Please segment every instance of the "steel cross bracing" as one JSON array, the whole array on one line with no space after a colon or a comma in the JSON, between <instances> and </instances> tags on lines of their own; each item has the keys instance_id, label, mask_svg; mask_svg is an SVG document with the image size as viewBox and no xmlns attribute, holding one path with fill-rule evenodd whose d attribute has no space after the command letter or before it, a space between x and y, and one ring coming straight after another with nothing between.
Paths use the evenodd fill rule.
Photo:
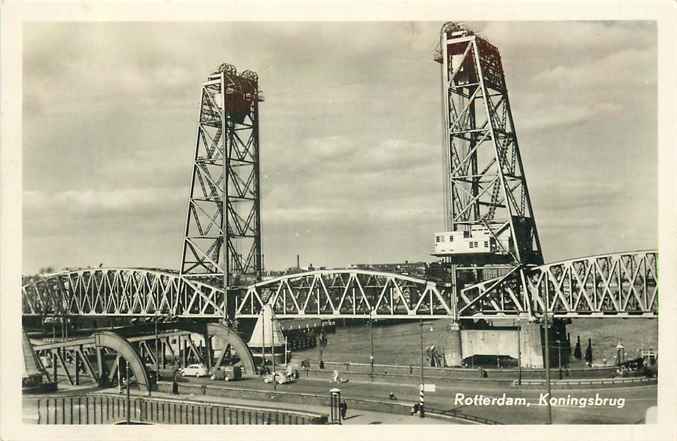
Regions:
<instances>
[{"instance_id":1,"label":"steel cross bracing","mask_svg":"<svg viewBox=\"0 0 677 441\"><path fill-rule=\"evenodd\" d=\"M236 307L238 317L257 317L264 303L271 305L278 318L305 316L322 317L366 318L372 317L405 318L425 316L455 316L454 300L450 287L441 286L429 281L397 274L373 271L357 270L321 270L284 276L250 286Z\"/></svg>"},{"instance_id":2,"label":"steel cross bracing","mask_svg":"<svg viewBox=\"0 0 677 441\"><path fill-rule=\"evenodd\" d=\"M142 316L169 315L185 317L224 317L224 290L189 278L182 277L177 273L142 269L103 268L99 269L86 269L31 278L22 288L23 316Z\"/></svg>"},{"instance_id":3,"label":"steel cross bracing","mask_svg":"<svg viewBox=\"0 0 677 441\"><path fill-rule=\"evenodd\" d=\"M441 63L442 75L443 115L444 138L443 147L445 174L445 226L447 231L457 231L479 226L489 229L500 248L504 263L517 264L543 264L542 252L524 172L500 56L498 49L485 40L455 24L449 23L442 28L439 55L436 60Z\"/></svg>"},{"instance_id":4,"label":"steel cross bracing","mask_svg":"<svg viewBox=\"0 0 677 441\"><path fill-rule=\"evenodd\" d=\"M620 317L654 317L658 315L658 256L656 251L636 251L632 252L593 256L569 260L533 267L517 268L502 277L484 281L461 290L458 300L458 317L496 317L522 315L530 317L542 317L547 300L547 311L561 318L611 316Z\"/></svg>"},{"instance_id":5,"label":"steel cross bracing","mask_svg":"<svg viewBox=\"0 0 677 441\"><path fill-rule=\"evenodd\" d=\"M538 266L518 267L503 276L467 287L455 295L449 286L398 274L348 269L325 270L294 274L256 283L246 288L235 302L236 316L241 318L258 317L263 304L270 304L279 318L311 316L315 317L362 318L393 318L448 317L455 320L477 318L494 319L524 317L538 318L542 315L546 299L554 316L564 318L589 317L656 317L658 313L658 267L656 251L636 251L575 259ZM223 318L225 300L222 289L171 272L137 269L106 269L100 268L73 271L32 278L22 287L23 316L153 316L157 314L188 318Z\"/></svg>"},{"instance_id":6,"label":"steel cross bracing","mask_svg":"<svg viewBox=\"0 0 677 441\"><path fill-rule=\"evenodd\" d=\"M181 267L181 274L187 278L209 278L229 287L247 285L259 279L261 272L261 249L259 163L259 101L263 100L259 92L257 74L251 71L245 71L239 74L233 66L223 63L202 86L198 129Z\"/></svg>"}]
</instances>

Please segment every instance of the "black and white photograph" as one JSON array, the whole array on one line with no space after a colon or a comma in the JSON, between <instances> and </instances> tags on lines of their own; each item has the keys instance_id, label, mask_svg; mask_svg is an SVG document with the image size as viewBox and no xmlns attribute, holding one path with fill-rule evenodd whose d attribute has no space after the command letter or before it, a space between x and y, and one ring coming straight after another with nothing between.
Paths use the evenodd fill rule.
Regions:
<instances>
[{"instance_id":1,"label":"black and white photograph","mask_svg":"<svg viewBox=\"0 0 677 441\"><path fill-rule=\"evenodd\" d=\"M21 378L2 375L4 387L21 383L19 424L48 432L50 426L191 426L219 427L232 433L262 425L329 426L340 433L344 426L433 426L450 437L450 425L633 425L657 425L664 375L672 370L663 353L675 349L659 343L659 309L664 273L673 271L660 258L666 236L659 234L659 158L660 24L656 18L610 19L456 19L452 9L428 19L366 20L26 20L21 24L20 152L20 226L16 292L18 337L11 342Z\"/></svg>"}]
</instances>

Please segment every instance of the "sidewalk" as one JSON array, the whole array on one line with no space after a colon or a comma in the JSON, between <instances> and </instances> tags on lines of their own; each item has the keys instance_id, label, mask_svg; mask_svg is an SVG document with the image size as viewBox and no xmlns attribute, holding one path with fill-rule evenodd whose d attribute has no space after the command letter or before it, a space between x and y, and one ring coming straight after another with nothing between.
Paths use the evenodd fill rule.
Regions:
<instances>
[{"instance_id":1,"label":"sidewalk","mask_svg":"<svg viewBox=\"0 0 677 441\"><path fill-rule=\"evenodd\" d=\"M178 395L153 391L152 397L171 400L182 401L205 402L219 404L226 404L270 408L277 408L281 410L289 410L304 411L329 414L329 409L323 406L288 403L277 403L273 401L260 401L202 395L184 394ZM454 422L445 419L437 418L421 418L417 416L392 414L369 411L348 409L348 413L344 424L426 424L454 424ZM119 394L118 388L110 388L99 391L100 393ZM143 395L132 393L132 396L141 396L148 397L143 393Z\"/></svg>"}]
</instances>

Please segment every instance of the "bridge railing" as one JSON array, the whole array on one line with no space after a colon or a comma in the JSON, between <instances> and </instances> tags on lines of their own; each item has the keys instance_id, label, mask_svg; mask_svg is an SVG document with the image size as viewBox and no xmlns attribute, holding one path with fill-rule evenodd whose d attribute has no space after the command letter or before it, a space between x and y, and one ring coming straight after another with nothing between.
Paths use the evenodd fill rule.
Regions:
<instances>
[{"instance_id":1,"label":"bridge railing","mask_svg":"<svg viewBox=\"0 0 677 441\"><path fill-rule=\"evenodd\" d=\"M129 401L125 397L107 394L86 395L41 397L37 401L35 423L40 424L78 425L83 424L123 424L128 420L134 424L195 424L240 425L245 424L265 425L312 424L326 424L327 416L310 412L290 411L213 403L203 403L179 400L132 396Z\"/></svg>"}]
</instances>

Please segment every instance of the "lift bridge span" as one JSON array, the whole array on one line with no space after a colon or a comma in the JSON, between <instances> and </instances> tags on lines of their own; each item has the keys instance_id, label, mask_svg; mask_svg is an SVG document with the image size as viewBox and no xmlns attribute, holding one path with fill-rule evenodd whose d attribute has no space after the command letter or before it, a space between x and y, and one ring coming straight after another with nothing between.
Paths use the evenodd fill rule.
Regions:
<instances>
[{"instance_id":1,"label":"lift bridge span","mask_svg":"<svg viewBox=\"0 0 677 441\"><path fill-rule=\"evenodd\" d=\"M636 318L656 318L658 314L658 271L656 251L636 251L579 258L538 266L516 268L502 276L454 291L451 285L393 273L348 269L323 270L292 274L256 283L226 296L223 289L173 272L141 269L107 268L85 269L36 277L22 287L23 317L152 317L158 315L169 315L179 318L221 319L225 317L228 302L234 302L235 318L257 318L264 304L271 305L278 318L297 318L301 317L402 319L447 318L452 320L473 319L512 319L520 317L540 318L546 308L556 318L605 317Z\"/></svg>"}]
</instances>

